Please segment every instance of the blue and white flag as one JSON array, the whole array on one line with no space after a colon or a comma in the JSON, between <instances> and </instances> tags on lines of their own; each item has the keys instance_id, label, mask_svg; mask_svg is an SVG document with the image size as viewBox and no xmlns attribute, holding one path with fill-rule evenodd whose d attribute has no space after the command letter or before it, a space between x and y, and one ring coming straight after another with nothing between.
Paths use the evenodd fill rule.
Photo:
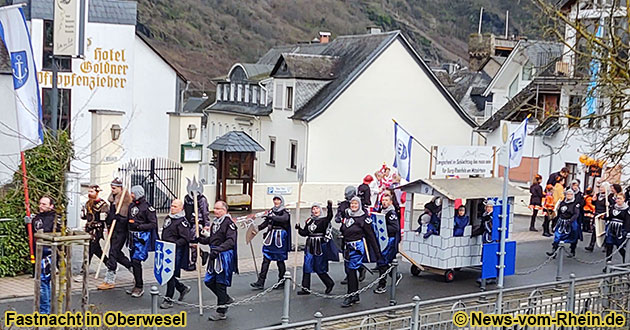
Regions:
<instances>
[{"instance_id":1,"label":"blue and white flag","mask_svg":"<svg viewBox=\"0 0 630 330\"><path fill-rule=\"evenodd\" d=\"M387 227L386 223L385 214L375 212L370 215L372 219L373 229L376 235L379 245L381 252L387 247L389 237L387 231Z\"/></svg>"},{"instance_id":2,"label":"blue and white flag","mask_svg":"<svg viewBox=\"0 0 630 330\"><path fill-rule=\"evenodd\" d=\"M173 273L175 270L175 260L176 256L175 253L176 247L175 243L168 242L156 240L154 262L154 274L157 281L160 285L163 285L169 281L173 275Z\"/></svg>"},{"instance_id":3,"label":"blue and white flag","mask_svg":"<svg viewBox=\"0 0 630 330\"><path fill-rule=\"evenodd\" d=\"M509 143L508 147L509 151L509 168L519 167L522 159L525 142L527 135L527 119L525 119L518 127L509 137Z\"/></svg>"},{"instance_id":4,"label":"blue and white flag","mask_svg":"<svg viewBox=\"0 0 630 330\"><path fill-rule=\"evenodd\" d=\"M591 115L596 113L598 104L598 98L596 89L597 85L599 72L600 68L600 62L597 57L596 48L593 51L593 58L589 65L591 76L589 83L587 87L586 110L587 115ZM603 21L600 20L598 28L597 27L596 38L603 38Z\"/></svg>"},{"instance_id":5,"label":"blue and white flag","mask_svg":"<svg viewBox=\"0 0 630 330\"><path fill-rule=\"evenodd\" d=\"M400 177L408 181L410 180L411 151L412 137L401 127L399 127L398 123L395 123L395 151L396 153L394 162L393 167L397 169Z\"/></svg>"},{"instance_id":6,"label":"blue and white flag","mask_svg":"<svg viewBox=\"0 0 630 330\"><path fill-rule=\"evenodd\" d=\"M43 142L43 131L41 125L42 113L38 82L30 36L23 11L21 6L0 7L0 37L4 43L10 56L12 68L17 121L16 133L19 137L20 149L22 151L35 147Z\"/></svg>"}]
</instances>

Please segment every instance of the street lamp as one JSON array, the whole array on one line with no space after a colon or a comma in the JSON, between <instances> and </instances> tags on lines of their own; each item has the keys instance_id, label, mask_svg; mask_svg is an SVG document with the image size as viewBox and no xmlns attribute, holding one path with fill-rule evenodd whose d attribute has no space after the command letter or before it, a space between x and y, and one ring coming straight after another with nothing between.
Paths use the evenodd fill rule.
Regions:
<instances>
[{"instance_id":1,"label":"street lamp","mask_svg":"<svg viewBox=\"0 0 630 330\"><path fill-rule=\"evenodd\" d=\"M110 129L112 141L115 141L119 139L120 138L121 128L118 124L113 124Z\"/></svg>"},{"instance_id":2,"label":"street lamp","mask_svg":"<svg viewBox=\"0 0 630 330\"><path fill-rule=\"evenodd\" d=\"M197 127L193 124L189 124L187 129L189 141L190 140L196 139L195 138L197 130Z\"/></svg>"}]
</instances>

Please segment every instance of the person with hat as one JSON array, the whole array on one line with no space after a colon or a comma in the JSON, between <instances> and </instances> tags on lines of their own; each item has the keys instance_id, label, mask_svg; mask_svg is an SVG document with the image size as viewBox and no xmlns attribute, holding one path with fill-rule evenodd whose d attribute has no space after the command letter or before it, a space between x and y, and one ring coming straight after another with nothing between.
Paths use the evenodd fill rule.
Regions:
<instances>
[{"instance_id":1,"label":"person with hat","mask_svg":"<svg viewBox=\"0 0 630 330\"><path fill-rule=\"evenodd\" d=\"M250 286L258 290L264 289L264 285L271 261L276 261L278 269L278 281L282 280L286 271L285 260L287 260L291 245L291 235L290 214L285 207L282 195L275 195L273 198L274 207L263 217L264 221L258 227L259 231L266 228L267 230L263 238L263 260L260 273L256 282L250 283Z\"/></svg>"},{"instance_id":2,"label":"person with hat","mask_svg":"<svg viewBox=\"0 0 630 330\"><path fill-rule=\"evenodd\" d=\"M183 202L179 199L175 199L171 202L170 211L164 222L162 232L162 241L175 243L175 261L173 274L167 283L167 288L164 300L159 307L163 309L170 309L173 305L172 299L176 288L179 293L178 301L183 301L184 298L192 289L181 282L177 279L181 276L181 268L189 261L184 258L188 249L191 238L189 221L186 219L183 207Z\"/></svg>"},{"instance_id":3,"label":"person with hat","mask_svg":"<svg viewBox=\"0 0 630 330\"><path fill-rule=\"evenodd\" d=\"M564 192L565 198L559 204L557 210L557 218L554 233L554 241L552 245L552 251L547 252L548 257L554 255L559 246L559 243L563 241L570 244L570 253L567 257L571 258L575 256L576 248L578 239L581 239L581 230L578 219L582 205L580 205L576 199L575 192L569 188Z\"/></svg>"},{"instance_id":4,"label":"person with hat","mask_svg":"<svg viewBox=\"0 0 630 330\"><path fill-rule=\"evenodd\" d=\"M359 270L363 268L363 261L372 262L381 259L381 254L377 239L372 227L372 220L362 207L360 198L355 196L351 199L349 208L345 212L340 230L344 238L344 263L348 286L347 293L352 294L358 291L359 280L357 274ZM354 295L346 298L340 307L349 307L359 302L359 294Z\"/></svg>"},{"instance_id":5,"label":"person with hat","mask_svg":"<svg viewBox=\"0 0 630 330\"><path fill-rule=\"evenodd\" d=\"M332 290L334 286L334 282L328 274L328 263L330 260L335 261L339 261L338 251L333 241L326 238L326 234L333 215L332 201L328 199L327 206L327 212L325 216L322 213L322 209L319 203L314 203L311 208L311 215L305 222L304 228L301 227L299 223L295 226L300 236L307 237L305 247L303 268L302 285L303 289L297 295L307 295L311 293L303 288L310 289L311 279L311 273L316 273L324 284L326 288L325 293L329 294Z\"/></svg>"},{"instance_id":6,"label":"person with hat","mask_svg":"<svg viewBox=\"0 0 630 330\"><path fill-rule=\"evenodd\" d=\"M357 195L361 200L364 207L369 208L371 205L371 190L369 185L373 181L373 177L369 174L364 177L363 182L363 183L358 186L357 189Z\"/></svg>"},{"instance_id":7,"label":"person with hat","mask_svg":"<svg viewBox=\"0 0 630 330\"><path fill-rule=\"evenodd\" d=\"M129 236L129 252L134 279L134 288L125 292L135 298L141 297L144 294L143 285L142 262L148 258L148 253L155 250L155 241L157 238L157 221L156 210L146 201L144 188L141 185L131 186L131 196L133 201L129 208L128 220Z\"/></svg>"},{"instance_id":8,"label":"person with hat","mask_svg":"<svg viewBox=\"0 0 630 330\"><path fill-rule=\"evenodd\" d=\"M228 204L220 200L214 204L214 213L215 217L211 223L211 228L207 231L205 230L200 233L199 243L209 245L210 251L204 283L217 297L217 303L218 307L215 313L209 316L209 321L218 321L226 319L227 305L233 303L234 299L229 296L226 289L231 286L233 273L239 273L238 269L237 250L237 228L231 216L227 213L228 209Z\"/></svg>"},{"instance_id":9,"label":"person with hat","mask_svg":"<svg viewBox=\"0 0 630 330\"><path fill-rule=\"evenodd\" d=\"M100 290L108 290L114 288L117 268L117 264L119 263L131 271L131 262L122 251L122 249L128 237L128 212L132 199L129 193L125 191L123 196L123 183L119 178L115 178L111 183L111 192L108 198L109 206L109 211L105 221L109 231L112 231L110 241L110 246L108 260L104 263L108 270L105 274L104 282L97 287ZM117 220L113 229L111 228L114 220ZM119 204L120 207L117 213Z\"/></svg>"}]
</instances>

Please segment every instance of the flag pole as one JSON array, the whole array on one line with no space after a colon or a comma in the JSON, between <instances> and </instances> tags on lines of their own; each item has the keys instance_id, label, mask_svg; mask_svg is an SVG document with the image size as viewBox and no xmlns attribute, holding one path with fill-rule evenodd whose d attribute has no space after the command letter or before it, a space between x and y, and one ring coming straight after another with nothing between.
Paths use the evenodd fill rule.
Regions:
<instances>
[{"instance_id":1,"label":"flag pole","mask_svg":"<svg viewBox=\"0 0 630 330\"><path fill-rule=\"evenodd\" d=\"M26 166L25 161L24 151L20 152L21 160L22 178L24 189L24 196L25 200L24 202L26 211L26 215L29 220L27 223L27 230L29 242L30 261L33 265L35 263L35 259L33 245L33 234L32 223L30 220L31 217L30 202L28 186L28 182Z\"/></svg>"},{"instance_id":2,"label":"flag pole","mask_svg":"<svg viewBox=\"0 0 630 330\"><path fill-rule=\"evenodd\" d=\"M395 124L397 124L399 128L407 133L412 139L413 140L421 146L424 150L430 154L431 154L431 151L418 140L408 131L401 126L393 117L392 120Z\"/></svg>"}]
</instances>

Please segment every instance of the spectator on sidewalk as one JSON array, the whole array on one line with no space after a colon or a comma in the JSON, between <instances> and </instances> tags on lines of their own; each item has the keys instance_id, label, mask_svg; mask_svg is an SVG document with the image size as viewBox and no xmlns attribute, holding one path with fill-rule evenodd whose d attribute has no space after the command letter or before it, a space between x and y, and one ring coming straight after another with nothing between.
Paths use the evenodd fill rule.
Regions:
<instances>
[{"instance_id":1,"label":"spectator on sidewalk","mask_svg":"<svg viewBox=\"0 0 630 330\"><path fill-rule=\"evenodd\" d=\"M372 176L368 174L364 177L363 182L363 183L358 186L357 191L357 195L361 200L364 206L369 209L370 206L372 205L371 200L371 190L369 185L370 185L373 180Z\"/></svg>"},{"instance_id":2,"label":"spectator on sidewalk","mask_svg":"<svg viewBox=\"0 0 630 330\"><path fill-rule=\"evenodd\" d=\"M565 184L566 182L567 177L568 179L569 170L567 167L563 167L559 172L556 172L551 174L548 179L547 184L551 184L554 185L558 182L558 178L562 178L565 179ZM564 187L564 182L563 184L563 189Z\"/></svg>"},{"instance_id":3,"label":"spectator on sidewalk","mask_svg":"<svg viewBox=\"0 0 630 330\"><path fill-rule=\"evenodd\" d=\"M554 189L552 185L548 184L546 187L543 207L544 221L542 226L543 228L543 236L548 237L553 236L550 231L550 224L553 218L555 218L555 200L553 194Z\"/></svg>"},{"instance_id":4,"label":"spectator on sidewalk","mask_svg":"<svg viewBox=\"0 0 630 330\"><path fill-rule=\"evenodd\" d=\"M542 207L542 203L543 193L542 188L540 184L542 180L542 176L536 174L530 187L530 194L531 194L530 198L529 207L532 211L532 214L530 222L530 226L529 231L537 232L535 225L536 220L538 212Z\"/></svg>"}]
</instances>

